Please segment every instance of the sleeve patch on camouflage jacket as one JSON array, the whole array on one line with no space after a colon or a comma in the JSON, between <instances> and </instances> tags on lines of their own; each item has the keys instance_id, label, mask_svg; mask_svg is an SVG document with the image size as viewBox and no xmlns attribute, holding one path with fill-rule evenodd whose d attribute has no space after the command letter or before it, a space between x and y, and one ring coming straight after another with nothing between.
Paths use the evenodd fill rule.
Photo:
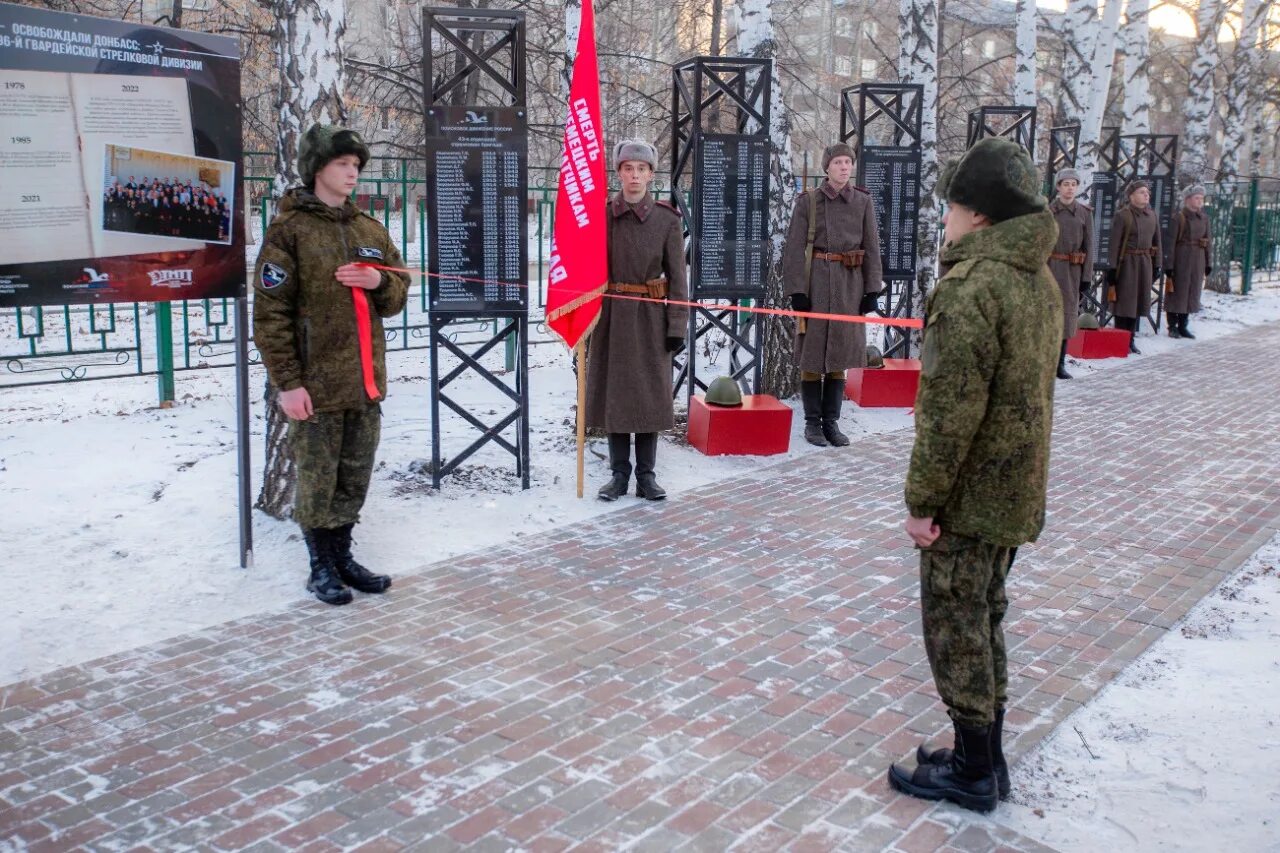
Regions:
<instances>
[{"instance_id":1,"label":"sleeve patch on camouflage jacket","mask_svg":"<svg viewBox=\"0 0 1280 853\"><path fill-rule=\"evenodd\" d=\"M359 257L364 258L368 258L382 260L384 256L382 251L380 249L373 247L359 247L357 250Z\"/></svg>"},{"instance_id":2,"label":"sleeve patch on camouflage jacket","mask_svg":"<svg viewBox=\"0 0 1280 853\"><path fill-rule=\"evenodd\" d=\"M935 374L940 357L944 322L944 316L940 313L931 313L927 318L923 336L921 356L921 376L928 378Z\"/></svg>"},{"instance_id":3,"label":"sleeve patch on camouflage jacket","mask_svg":"<svg viewBox=\"0 0 1280 853\"><path fill-rule=\"evenodd\" d=\"M287 280L288 276L287 272L281 267L271 262L267 262L262 265L261 276L262 287L266 290L271 290L280 286Z\"/></svg>"}]
</instances>

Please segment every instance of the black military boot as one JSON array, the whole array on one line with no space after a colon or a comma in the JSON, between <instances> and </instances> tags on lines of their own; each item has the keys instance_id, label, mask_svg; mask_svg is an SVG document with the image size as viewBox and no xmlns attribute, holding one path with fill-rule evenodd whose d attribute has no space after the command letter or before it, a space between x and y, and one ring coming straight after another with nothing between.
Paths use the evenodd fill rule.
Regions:
<instances>
[{"instance_id":1,"label":"black military boot","mask_svg":"<svg viewBox=\"0 0 1280 853\"><path fill-rule=\"evenodd\" d=\"M613 502L627 493L632 468L630 460L631 437L629 433L609 433L608 438L610 467L612 474L611 478L598 492L598 499Z\"/></svg>"},{"instance_id":2,"label":"black military boot","mask_svg":"<svg viewBox=\"0 0 1280 853\"><path fill-rule=\"evenodd\" d=\"M1189 313L1181 313L1179 316L1179 331L1182 338L1194 340L1197 337L1191 333L1188 328L1189 318Z\"/></svg>"},{"instance_id":3,"label":"black military boot","mask_svg":"<svg viewBox=\"0 0 1280 853\"><path fill-rule=\"evenodd\" d=\"M1117 323L1123 320L1125 325L1120 327L1130 332L1129 352L1133 354L1142 354L1136 345L1136 340L1140 326L1140 318L1117 318Z\"/></svg>"},{"instance_id":4,"label":"black military boot","mask_svg":"<svg viewBox=\"0 0 1280 853\"><path fill-rule=\"evenodd\" d=\"M890 786L902 793L928 800L948 800L967 809L983 812L993 811L998 802L998 787L993 767L990 747L991 725L971 726L954 722L956 748L952 750L949 762L945 764L921 763L911 774L895 765L891 765L888 776Z\"/></svg>"},{"instance_id":5,"label":"black military boot","mask_svg":"<svg viewBox=\"0 0 1280 853\"><path fill-rule=\"evenodd\" d=\"M650 501L664 500L667 496L666 491L657 483L655 474L657 443L658 437L657 433L637 433L635 442L636 452L636 465L635 469L637 482L636 495Z\"/></svg>"},{"instance_id":6,"label":"black military boot","mask_svg":"<svg viewBox=\"0 0 1280 853\"><path fill-rule=\"evenodd\" d=\"M392 580L388 575L374 574L354 559L351 553L353 523L331 529L334 564L340 579L351 588L364 593L383 593L392 586Z\"/></svg>"},{"instance_id":7,"label":"black military boot","mask_svg":"<svg viewBox=\"0 0 1280 853\"><path fill-rule=\"evenodd\" d=\"M1180 322L1178 314L1173 312L1167 312L1167 331L1170 338L1181 338Z\"/></svg>"},{"instance_id":8,"label":"black military boot","mask_svg":"<svg viewBox=\"0 0 1280 853\"><path fill-rule=\"evenodd\" d=\"M824 433L822 421L823 395L823 379L809 381L801 380L801 396L803 405L805 421L805 438L811 444L818 446L827 446L827 439Z\"/></svg>"},{"instance_id":9,"label":"black military boot","mask_svg":"<svg viewBox=\"0 0 1280 853\"><path fill-rule=\"evenodd\" d=\"M344 585L338 574L334 565L332 538L332 531L320 528L303 528L303 537L308 549L310 560L310 575L305 588L323 602L332 605L344 605L350 603L353 598L351 591Z\"/></svg>"},{"instance_id":10,"label":"black military boot","mask_svg":"<svg viewBox=\"0 0 1280 853\"><path fill-rule=\"evenodd\" d=\"M838 447L849 446L850 439L839 430L839 420L846 383L845 379L835 379L825 376L822 387L822 431L825 439L830 445Z\"/></svg>"},{"instance_id":11,"label":"black military boot","mask_svg":"<svg viewBox=\"0 0 1280 853\"><path fill-rule=\"evenodd\" d=\"M1056 375L1058 379L1070 379L1074 377L1066 371L1065 365L1065 361L1067 349L1067 343L1064 339L1061 344L1060 353Z\"/></svg>"},{"instance_id":12,"label":"black military boot","mask_svg":"<svg viewBox=\"0 0 1280 853\"><path fill-rule=\"evenodd\" d=\"M1005 709L1001 707L996 710L994 722L990 730L989 748L991 753L993 767L997 782L999 800L1007 800L1011 790L1010 778L1007 763L1003 753L1002 744L1003 724ZM922 744L917 750L917 761L919 765L930 764L942 766L950 764L953 750L945 747L931 750ZM963 743L958 740L957 745L962 747Z\"/></svg>"}]
</instances>

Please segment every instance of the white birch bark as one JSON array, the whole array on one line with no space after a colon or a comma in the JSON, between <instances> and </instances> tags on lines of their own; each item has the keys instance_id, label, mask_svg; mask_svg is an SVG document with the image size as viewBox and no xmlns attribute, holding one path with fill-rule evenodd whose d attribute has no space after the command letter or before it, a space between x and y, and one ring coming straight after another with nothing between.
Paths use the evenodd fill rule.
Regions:
<instances>
[{"instance_id":1,"label":"white birch bark","mask_svg":"<svg viewBox=\"0 0 1280 853\"><path fill-rule=\"evenodd\" d=\"M574 60L575 60L582 12L582 0L565 0L565 44L564 67L562 77L563 100L567 104Z\"/></svg>"},{"instance_id":2,"label":"white birch bark","mask_svg":"<svg viewBox=\"0 0 1280 853\"><path fill-rule=\"evenodd\" d=\"M1091 182L1092 174L1097 164L1102 124L1108 99L1115 60L1115 50L1121 12L1124 4L1123 0L1107 0L1097 35L1092 61L1094 73L1088 92L1087 107L1081 128L1080 145L1077 167L1081 174L1081 185L1088 186Z\"/></svg>"},{"instance_id":3,"label":"white birch bark","mask_svg":"<svg viewBox=\"0 0 1280 853\"><path fill-rule=\"evenodd\" d=\"M1124 54L1123 89L1124 94L1122 131L1125 135L1150 133L1150 29L1149 24L1150 0L1127 0L1126 22L1123 32L1122 50Z\"/></svg>"},{"instance_id":4,"label":"white birch bark","mask_svg":"<svg viewBox=\"0 0 1280 853\"><path fill-rule=\"evenodd\" d=\"M1064 17L1063 42L1065 52L1064 57L1059 116L1064 123L1083 122L1087 111L1090 85L1094 76L1093 61L1099 26L1098 14L1099 6L1098 0L1069 0Z\"/></svg>"},{"instance_id":5,"label":"white birch bark","mask_svg":"<svg viewBox=\"0 0 1280 853\"><path fill-rule=\"evenodd\" d=\"M1222 3L1218 0L1201 0L1196 12L1197 38L1195 54L1191 67L1188 93L1184 103L1185 129L1181 147L1179 170L1182 183L1199 183L1209 176L1209 165L1212 125L1215 102L1215 72L1218 61L1218 32L1222 17Z\"/></svg>"},{"instance_id":6,"label":"white birch bark","mask_svg":"<svg viewBox=\"0 0 1280 853\"><path fill-rule=\"evenodd\" d=\"M766 305L785 307L782 267L782 248L796 196L793 166L790 113L783 100L777 64L778 48L773 18L772 0L742 0L735 6L738 35L738 55L749 58L774 60L769 98L771 170L769 196L769 232L771 236L771 260ZM776 318L767 318L762 327L763 366L762 391L780 398L792 396L796 391L797 375L792 361L791 324Z\"/></svg>"},{"instance_id":7,"label":"white birch bark","mask_svg":"<svg viewBox=\"0 0 1280 853\"><path fill-rule=\"evenodd\" d=\"M1021 106L1035 106L1037 102L1036 71L1037 23L1037 0L1016 0L1015 13L1016 28L1015 43L1014 104Z\"/></svg>"},{"instance_id":8,"label":"white birch bark","mask_svg":"<svg viewBox=\"0 0 1280 853\"><path fill-rule=\"evenodd\" d=\"M921 142L920 211L918 236L918 270L911 308L913 317L924 317L925 297L935 282L939 237L939 200L935 195L939 170L937 150L938 64L938 8L936 0L900 0L899 15L900 48L898 70L900 82L923 84L923 100L921 114ZM920 335L913 333L913 350L918 348Z\"/></svg>"},{"instance_id":9,"label":"white birch bark","mask_svg":"<svg viewBox=\"0 0 1280 853\"><path fill-rule=\"evenodd\" d=\"M1245 143L1253 122L1253 112L1262 113L1262 105L1255 96L1263 82L1259 77L1260 62L1258 38L1271 6L1270 0L1244 0L1240 34L1233 51L1234 63L1227 83L1225 130L1219 179L1232 180L1239 178L1241 163L1245 156Z\"/></svg>"}]
</instances>

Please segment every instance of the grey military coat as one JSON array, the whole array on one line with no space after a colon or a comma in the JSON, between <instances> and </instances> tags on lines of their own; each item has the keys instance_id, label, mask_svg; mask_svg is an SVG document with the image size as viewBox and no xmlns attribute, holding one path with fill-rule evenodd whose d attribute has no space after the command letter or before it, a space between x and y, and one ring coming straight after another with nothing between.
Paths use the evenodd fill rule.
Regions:
<instances>
[{"instance_id":1,"label":"grey military coat","mask_svg":"<svg viewBox=\"0 0 1280 853\"><path fill-rule=\"evenodd\" d=\"M1173 239L1165 251L1165 269L1173 271L1173 292L1166 294L1166 311L1182 314L1198 312L1201 306L1201 295L1207 268L1212 266L1212 250L1209 218L1203 211L1193 212L1185 208L1175 216L1171 228Z\"/></svg>"},{"instance_id":2,"label":"grey military coat","mask_svg":"<svg viewBox=\"0 0 1280 853\"><path fill-rule=\"evenodd\" d=\"M1116 296L1113 307L1114 316L1126 318L1145 317L1149 311L1155 266L1159 263L1162 255L1160 230L1158 216L1151 207L1135 208L1126 204L1117 210L1111 226L1110 265L1117 270Z\"/></svg>"},{"instance_id":3,"label":"grey military coat","mask_svg":"<svg viewBox=\"0 0 1280 853\"><path fill-rule=\"evenodd\" d=\"M1094 272L1092 209L1078 200L1068 205L1055 198L1050 207L1058 227L1058 238L1048 263L1049 270L1059 286L1063 302L1063 340L1068 339L1076 335L1079 310L1080 289L1092 281ZM1084 254L1083 263L1073 263L1070 258L1054 257L1054 255L1077 255Z\"/></svg>"}]
</instances>

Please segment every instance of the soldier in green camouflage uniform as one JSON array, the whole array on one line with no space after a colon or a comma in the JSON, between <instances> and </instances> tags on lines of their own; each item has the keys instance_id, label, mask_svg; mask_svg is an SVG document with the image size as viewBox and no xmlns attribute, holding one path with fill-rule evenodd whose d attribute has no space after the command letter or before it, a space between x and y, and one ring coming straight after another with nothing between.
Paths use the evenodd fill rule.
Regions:
<instances>
[{"instance_id":1,"label":"soldier in green camouflage uniform","mask_svg":"<svg viewBox=\"0 0 1280 853\"><path fill-rule=\"evenodd\" d=\"M299 147L299 173L305 186L289 190L280 201L277 215L267 230L254 274L254 338L286 416L290 418L289 441L298 476L294 515L302 530L310 554L311 572L306 588L327 604L345 604L353 599L349 587L366 592L383 592L392 585L390 577L371 573L351 557L351 534L367 494L380 433L380 401L386 394L385 341L381 318L394 316L405 308L408 276L374 268L370 264L401 268L402 260L383 225L359 211L349 198L370 152L355 131L316 124L305 133Z\"/></svg>"},{"instance_id":2,"label":"soldier in green camouflage uniform","mask_svg":"<svg viewBox=\"0 0 1280 853\"><path fill-rule=\"evenodd\" d=\"M1007 772L1000 741L1007 685L1006 660L1001 625L1007 606L1004 583L1018 545L1035 540L1044 525L1054 384L1062 325L1062 297L1045 264L1058 236L1030 156L1012 140L984 139L944 173L941 189L950 204L942 262L950 270L928 297L920 384L915 408L916 437L906 483L907 531L921 549L921 588L924 640L935 682L955 726L955 750L919 750L920 765L912 773L893 765L889 784L904 793L984 811L995 808L999 791L1007 792Z\"/></svg>"}]
</instances>

